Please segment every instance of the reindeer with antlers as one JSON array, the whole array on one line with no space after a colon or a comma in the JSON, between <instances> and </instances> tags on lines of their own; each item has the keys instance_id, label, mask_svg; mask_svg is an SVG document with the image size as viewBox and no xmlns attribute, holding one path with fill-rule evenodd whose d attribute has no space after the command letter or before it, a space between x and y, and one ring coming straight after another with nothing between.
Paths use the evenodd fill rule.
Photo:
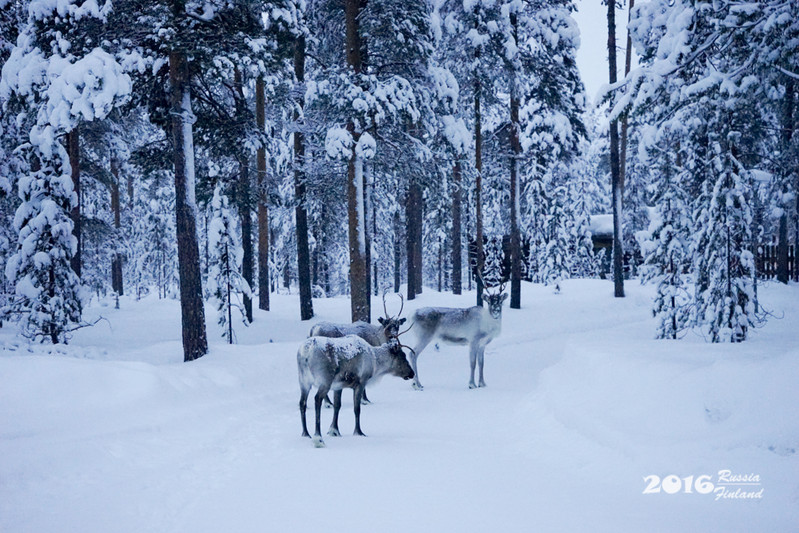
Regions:
<instances>
[{"instance_id":1,"label":"reindeer with antlers","mask_svg":"<svg viewBox=\"0 0 799 533\"><path fill-rule=\"evenodd\" d=\"M404 308L404 299L400 293L401 307L396 316L392 316L387 312L386 299L387 292L383 292L383 304L385 317L378 317L379 326L373 325L363 321L357 321L351 324L337 324L329 322L320 322L313 326L309 333L309 337L317 336L331 338L339 338L348 335L355 335L361 338L374 347L380 346L392 339L397 339L400 334L399 329L402 324L406 322L406 318L399 318ZM371 403L363 390L362 403L367 404ZM326 396L324 404L328 407L333 405Z\"/></svg>"},{"instance_id":2,"label":"reindeer with antlers","mask_svg":"<svg viewBox=\"0 0 799 533\"><path fill-rule=\"evenodd\" d=\"M423 390L417 368L417 360L419 355L430 342L437 339L449 344L469 345L471 375L468 388L486 387L483 370L485 346L500 334L503 302L509 296L504 292L505 284L501 284L498 290L490 291L483 281L484 290L483 305L466 308L451 308L429 307L416 310L411 319L411 327L416 337L416 343L410 351L409 359L415 375L413 385L415 390ZM475 365L479 365L479 382L475 384Z\"/></svg>"}]
</instances>

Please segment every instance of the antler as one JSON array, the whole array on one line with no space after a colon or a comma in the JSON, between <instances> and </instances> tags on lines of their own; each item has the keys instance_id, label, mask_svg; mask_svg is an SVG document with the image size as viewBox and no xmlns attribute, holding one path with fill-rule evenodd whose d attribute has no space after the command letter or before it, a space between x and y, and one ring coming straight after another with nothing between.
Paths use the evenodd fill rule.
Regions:
<instances>
[{"instance_id":1,"label":"antler","mask_svg":"<svg viewBox=\"0 0 799 533\"><path fill-rule=\"evenodd\" d=\"M399 311L397 315L397 318L400 318L403 310L404 308L404 298L402 294L401 293L397 293L400 298L401 302L401 306Z\"/></svg>"},{"instance_id":2,"label":"antler","mask_svg":"<svg viewBox=\"0 0 799 533\"><path fill-rule=\"evenodd\" d=\"M500 281L499 288L492 291L485 281L481 271L475 268L476 275L482 283L483 290L493 295L496 295L504 293L507 281Z\"/></svg>"},{"instance_id":3,"label":"antler","mask_svg":"<svg viewBox=\"0 0 799 533\"><path fill-rule=\"evenodd\" d=\"M388 289L385 289L383 293L382 298L384 310L385 317L388 318L390 316L387 310L386 301L386 296L388 292Z\"/></svg>"},{"instance_id":4,"label":"antler","mask_svg":"<svg viewBox=\"0 0 799 533\"><path fill-rule=\"evenodd\" d=\"M412 322L409 327L405 330L401 332L398 333L396 338L398 338L402 335L410 331L415 323L416 322Z\"/></svg>"},{"instance_id":5,"label":"antler","mask_svg":"<svg viewBox=\"0 0 799 533\"><path fill-rule=\"evenodd\" d=\"M401 349L404 348L406 348L415 355L416 355L416 352L410 347L409 346L398 343Z\"/></svg>"}]
</instances>

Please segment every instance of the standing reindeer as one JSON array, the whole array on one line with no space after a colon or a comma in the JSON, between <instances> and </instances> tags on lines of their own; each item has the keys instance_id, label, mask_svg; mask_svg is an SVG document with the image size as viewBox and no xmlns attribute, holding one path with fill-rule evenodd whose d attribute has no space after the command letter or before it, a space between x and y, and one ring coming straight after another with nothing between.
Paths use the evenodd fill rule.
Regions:
<instances>
[{"instance_id":1,"label":"standing reindeer","mask_svg":"<svg viewBox=\"0 0 799 533\"><path fill-rule=\"evenodd\" d=\"M351 324L338 324L327 322L319 322L310 329L309 337L316 336L332 338L339 338L348 335L355 335L361 338L373 346L381 346L390 340L398 338L400 326L406 322L406 318L400 318L404 305L404 298L400 294L401 302L400 310L394 318L388 313L386 305L386 292L383 296L383 302L385 317L377 318L381 326L376 326L363 321L358 321ZM364 389L363 400L364 405L371 403L367 397ZM331 406L330 398L325 398L326 406Z\"/></svg>"},{"instance_id":2,"label":"standing reindeer","mask_svg":"<svg viewBox=\"0 0 799 533\"><path fill-rule=\"evenodd\" d=\"M302 436L310 437L307 429L305 413L310 389L315 386L317 390L315 397L315 431L313 442L316 447L325 447L321 434L321 404L329 390L334 390L334 408L333 419L327 435L339 437L338 420L343 388L352 388L355 419L355 435L365 436L360 427L361 400L366 384L374 381L386 374L395 375L406 380L414 377L414 373L409 364L398 340L394 339L378 347L371 346L365 341L354 334L339 338L312 337L305 340L298 350L297 357L299 380L301 392L299 404L303 429Z\"/></svg>"},{"instance_id":3,"label":"standing reindeer","mask_svg":"<svg viewBox=\"0 0 799 533\"><path fill-rule=\"evenodd\" d=\"M508 296L504 291L504 284L495 292L490 292L486 287L483 305L466 308L438 308L430 307L418 309L411 318L411 327L416 337L416 343L411 351L410 362L416 376L412 387L417 390L423 390L417 368L417 357L432 340L437 339L449 344L462 345L469 345L471 375L468 388L485 387L483 371L485 346L501 333L502 304ZM479 364L479 383L475 385L475 363Z\"/></svg>"}]
</instances>

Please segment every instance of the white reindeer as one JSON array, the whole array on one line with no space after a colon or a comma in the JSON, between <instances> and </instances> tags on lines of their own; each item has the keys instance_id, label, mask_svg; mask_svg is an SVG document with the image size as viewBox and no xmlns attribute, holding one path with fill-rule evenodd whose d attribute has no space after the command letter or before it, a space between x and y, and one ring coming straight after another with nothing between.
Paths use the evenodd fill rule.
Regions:
<instances>
[{"instance_id":1,"label":"white reindeer","mask_svg":"<svg viewBox=\"0 0 799 533\"><path fill-rule=\"evenodd\" d=\"M312 327L309 333L309 337L316 336L334 338L343 337L347 335L355 335L363 339L373 346L380 346L392 339L398 337L400 326L406 322L406 318L400 318L404 305L404 298L400 294L401 304L400 309L396 316L392 316L388 313L386 303L386 294L384 291L383 300L385 318L378 317L379 327L363 321L357 321L351 324L339 324L328 322L319 322ZM362 403L366 405L371 403L368 398L365 389L363 393ZM333 403L326 397L324 401L326 407L330 407Z\"/></svg>"},{"instance_id":2,"label":"white reindeer","mask_svg":"<svg viewBox=\"0 0 799 533\"><path fill-rule=\"evenodd\" d=\"M451 345L469 345L471 375L468 388L485 387L483 368L485 346L500 334L503 302L509 296L503 291L504 285L495 293L485 291L483 305L466 308L450 308L430 307L418 309L412 316L410 329L417 338L410 355L410 362L415 374L413 389L423 390L417 368L417 358L427 345L436 338ZM479 383L475 384L475 364L479 364Z\"/></svg>"},{"instance_id":3,"label":"white reindeer","mask_svg":"<svg viewBox=\"0 0 799 533\"><path fill-rule=\"evenodd\" d=\"M312 337L305 340L298 350L297 357L299 380L301 394L299 404L303 431L301 436L310 437L307 428L305 415L308 395L312 387L318 387L314 398L315 406L315 432L312 440L316 447L325 447L320 430L322 402L329 390L334 390L334 408L333 419L327 435L339 437L338 416L341 405L342 388L352 388L355 419L355 435L365 436L360 427L361 400L365 386L386 374L394 375L407 380L414 377L414 373L406 357L398 340L393 339L379 347L370 346L366 341L354 335L338 338Z\"/></svg>"}]
</instances>

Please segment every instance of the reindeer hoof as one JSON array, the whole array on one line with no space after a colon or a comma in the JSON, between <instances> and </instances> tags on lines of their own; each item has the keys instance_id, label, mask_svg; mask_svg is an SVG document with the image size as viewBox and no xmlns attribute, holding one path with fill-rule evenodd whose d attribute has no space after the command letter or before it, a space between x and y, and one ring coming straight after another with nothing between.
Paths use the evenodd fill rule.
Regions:
<instances>
[{"instance_id":1,"label":"reindeer hoof","mask_svg":"<svg viewBox=\"0 0 799 533\"><path fill-rule=\"evenodd\" d=\"M485 382L484 381L480 381L478 386L482 388L482 387L486 387L487 386Z\"/></svg>"},{"instance_id":2,"label":"reindeer hoof","mask_svg":"<svg viewBox=\"0 0 799 533\"><path fill-rule=\"evenodd\" d=\"M474 382L470 382L469 385L469 389L473 389L477 388L477 386Z\"/></svg>"},{"instance_id":3,"label":"reindeer hoof","mask_svg":"<svg viewBox=\"0 0 799 533\"><path fill-rule=\"evenodd\" d=\"M333 407L333 404L325 398L323 401L323 406L325 409L329 409Z\"/></svg>"},{"instance_id":4,"label":"reindeer hoof","mask_svg":"<svg viewBox=\"0 0 799 533\"><path fill-rule=\"evenodd\" d=\"M340 437L341 435L340 430L339 432L338 428L331 428L328 432L327 434L330 436L336 437Z\"/></svg>"},{"instance_id":5,"label":"reindeer hoof","mask_svg":"<svg viewBox=\"0 0 799 533\"><path fill-rule=\"evenodd\" d=\"M420 391L424 390L424 387L420 384L415 382L412 384L412 388L415 390Z\"/></svg>"},{"instance_id":6,"label":"reindeer hoof","mask_svg":"<svg viewBox=\"0 0 799 533\"><path fill-rule=\"evenodd\" d=\"M356 429L353 434L355 436L360 436L365 437L368 436L361 431L362 430L357 429Z\"/></svg>"},{"instance_id":7,"label":"reindeer hoof","mask_svg":"<svg viewBox=\"0 0 799 533\"><path fill-rule=\"evenodd\" d=\"M314 436L313 439L313 443L315 448L322 448L326 447L325 443L324 442L321 437L322 436Z\"/></svg>"},{"instance_id":8,"label":"reindeer hoof","mask_svg":"<svg viewBox=\"0 0 799 533\"><path fill-rule=\"evenodd\" d=\"M366 399L362 399L361 404L362 405L370 405L373 403L370 400Z\"/></svg>"},{"instance_id":9,"label":"reindeer hoof","mask_svg":"<svg viewBox=\"0 0 799 533\"><path fill-rule=\"evenodd\" d=\"M309 433L307 431L303 431L301 437L309 438L311 437Z\"/></svg>"}]
</instances>

